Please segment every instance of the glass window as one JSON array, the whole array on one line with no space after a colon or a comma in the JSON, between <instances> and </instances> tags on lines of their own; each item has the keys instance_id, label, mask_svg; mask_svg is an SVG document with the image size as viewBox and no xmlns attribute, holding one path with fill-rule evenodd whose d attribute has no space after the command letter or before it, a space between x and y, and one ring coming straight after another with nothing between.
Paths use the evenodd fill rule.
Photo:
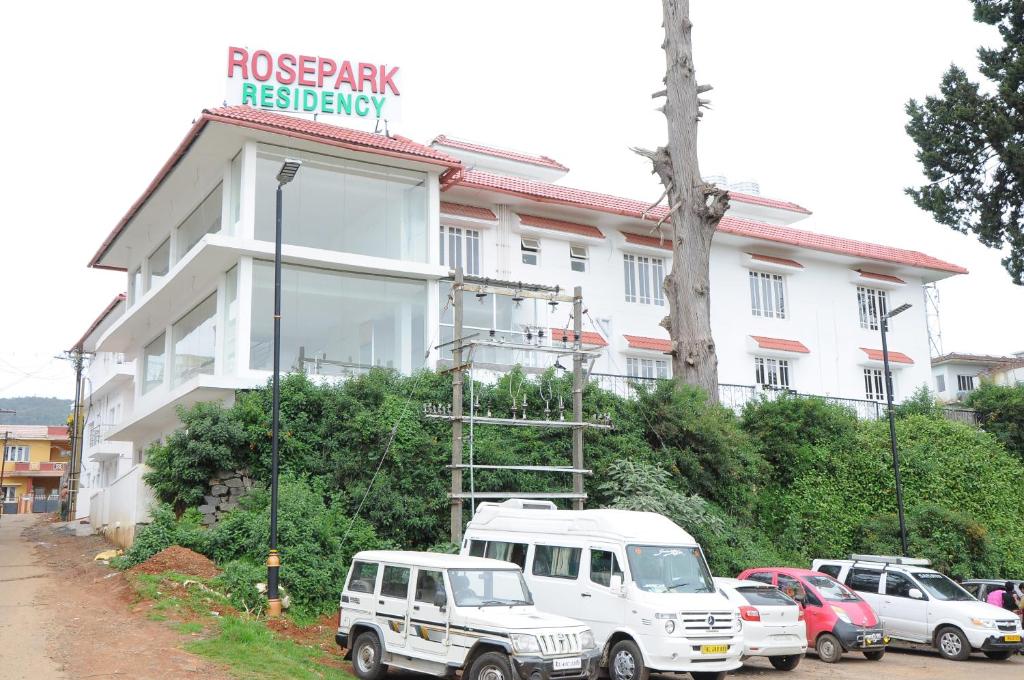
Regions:
<instances>
[{"instance_id":1,"label":"glass window","mask_svg":"<svg viewBox=\"0 0 1024 680\"><path fill-rule=\"evenodd\" d=\"M750 605L757 606L796 606L797 602L793 599L774 587L749 587L743 586L736 589L737 591Z\"/></svg>"},{"instance_id":2,"label":"glass window","mask_svg":"<svg viewBox=\"0 0 1024 680\"><path fill-rule=\"evenodd\" d=\"M486 547L486 541L474 540L470 542L470 550L469 552L470 556L483 557L485 553Z\"/></svg>"},{"instance_id":3,"label":"glass window","mask_svg":"<svg viewBox=\"0 0 1024 680\"><path fill-rule=\"evenodd\" d=\"M699 547L648 546L630 545L627 549L627 557L633 580L641 590L659 593L673 592L690 593L710 593L716 590L710 572Z\"/></svg>"},{"instance_id":4,"label":"glass window","mask_svg":"<svg viewBox=\"0 0 1024 680\"><path fill-rule=\"evenodd\" d=\"M773 574L770 572L755 572L757 573L750 574L745 578L748 580L758 581L769 585L773 584Z\"/></svg>"},{"instance_id":5,"label":"glass window","mask_svg":"<svg viewBox=\"0 0 1024 680\"><path fill-rule=\"evenodd\" d=\"M404 599L408 597L410 574L410 569L405 567L389 566L384 567L381 589L381 596L391 597Z\"/></svg>"},{"instance_id":6,"label":"glass window","mask_svg":"<svg viewBox=\"0 0 1024 680\"><path fill-rule=\"evenodd\" d=\"M581 548L536 545L535 549L532 570L533 575L569 579L576 579L578 575L581 553Z\"/></svg>"},{"instance_id":7,"label":"glass window","mask_svg":"<svg viewBox=\"0 0 1024 680\"><path fill-rule=\"evenodd\" d=\"M914 575L928 595L943 601L965 601L974 599L967 591L943 574L936 572L919 572Z\"/></svg>"},{"instance_id":8,"label":"glass window","mask_svg":"<svg viewBox=\"0 0 1024 680\"><path fill-rule=\"evenodd\" d=\"M646 379L664 379L669 377L669 366L667 360L633 357L626 357L627 376Z\"/></svg>"},{"instance_id":9,"label":"glass window","mask_svg":"<svg viewBox=\"0 0 1024 680\"><path fill-rule=\"evenodd\" d=\"M484 556L488 558L502 560L512 562L518 565L521 569L525 568L527 547L526 544L489 541L486 546Z\"/></svg>"},{"instance_id":10,"label":"glass window","mask_svg":"<svg viewBox=\"0 0 1024 680\"><path fill-rule=\"evenodd\" d=\"M867 400L883 401L886 397L884 390L883 379L883 373L881 369L865 368L864 372L865 392Z\"/></svg>"},{"instance_id":11,"label":"glass window","mask_svg":"<svg viewBox=\"0 0 1024 680\"><path fill-rule=\"evenodd\" d=\"M427 262L426 174L384 166L306 154L302 167L294 181L283 190L283 240L287 244L380 257L421 262ZM257 157L256 178L256 240L275 241L277 175L283 158L261 155Z\"/></svg>"},{"instance_id":12,"label":"glass window","mask_svg":"<svg viewBox=\"0 0 1024 680\"><path fill-rule=\"evenodd\" d=\"M538 239L528 238L521 238L522 263L530 265L539 265L540 243Z\"/></svg>"},{"instance_id":13,"label":"glass window","mask_svg":"<svg viewBox=\"0 0 1024 680\"><path fill-rule=\"evenodd\" d=\"M165 364L165 332L161 334L144 348L142 393L144 394L163 384Z\"/></svg>"},{"instance_id":14,"label":"glass window","mask_svg":"<svg viewBox=\"0 0 1024 680\"><path fill-rule=\"evenodd\" d=\"M232 159L230 175L231 179L230 200L230 226L237 224L240 219L241 191L241 187L242 175L241 171L242 161L242 153L240 152Z\"/></svg>"},{"instance_id":15,"label":"glass window","mask_svg":"<svg viewBox=\"0 0 1024 680\"><path fill-rule=\"evenodd\" d=\"M458 227L442 226L440 242L441 264L453 270L460 266L464 268L465 275L480 276L480 232L472 229L463 229Z\"/></svg>"},{"instance_id":16,"label":"glass window","mask_svg":"<svg viewBox=\"0 0 1024 680\"><path fill-rule=\"evenodd\" d=\"M788 360L784 360L771 358L755 357L755 382L759 385L773 388L786 389L790 388L790 369Z\"/></svg>"},{"instance_id":17,"label":"glass window","mask_svg":"<svg viewBox=\"0 0 1024 680\"><path fill-rule=\"evenodd\" d=\"M442 572L420 569L419 568L417 576L415 593L414 597L416 601L426 603L433 604L435 597L438 592L445 592L445 590Z\"/></svg>"},{"instance_id":18,"label":"glass window","mask_svg":"<svg viewBox=\"0 0 1024 680\"><path fill-rule=\"evenodd\" d=\"M628 254L624 254L625 285L627 302L638 302L642 304L664 305L664 259Z\"/></svg>"},{"instance_id":19,"label":"glass window","mask_svg":"<svg viewBox=\"0 0 1024 680\"><path fill-rule=\"evenodd\" d=\"M855 591L863 592L878 593L879 591L881 572L877 570L872 570L860 568L851 568L849 575L847 577L847 585Z\"/></svg>"},{"instance_id":20,"label":"glass window","mask_svg":"<svg viewBox=\"0 0 1024 680\"><path fill-rule=\"evenodd\" d=\"M239 302L238 301L238 267L234 266L227 274L225 289L224 330L224 362L223 373L230 375L236 374L236 360L238 339L237 335Z\"/></svg>"},{"instance_id":21,"label":"glass window","mask_svg":"<svg viewBox=\"0 0 1024 680\"><path fill-rule=\"evenodd\" d=\"M29 462L29 447L21 445L7 445L5 449L4 459L9 462Z\"/></svg>"},{"instance_id":22,"label":"glass window","mask_svg":"<svg viewBox=\"0 0 1024 680\"><path fill-rule=\"evenodd\" d=\"M520 570L474 570L449 570L449 576L455 601L458 606L493 606L532 605L533 601Z\"/></svg>"},{"instance_id":23,"label":"glass window","mask_svg":"<svg viewBox=\"0 0 1024 680\"><path fill-rule=\"evenodd\" d=\"M887 313L887 291L857 286L857 293L861 328L872 330L879 330L881 318ZM891 330L892 320L887 321L887 330Z\"/></svg>"},{"instance_id":24,"label":"glass window","mask_svg":"<svg viewBox=\"0 0 1024 680\"><path fill-rule=\"evenodd\" d=\"M823 565L817 570L820 572L828 575L834 578L838 578L838 577L842 568L838 565Z\"/></svg>"},{"instance_id":25,"label":"glass window","mask_svg":"<svg viewBox=\"0 0 1024 680\"><path fill-rule=\"evenodd\" d=\"M806 580L812 586L827 600L832 601L857 601L861 599L858 595L844 585L840 583L830 576L807 576ZM834 567L837 575L839 570L838 567ZM824 572L824 568L820 570Z\"/></svg>"},{"instance_id":26,"label":"glass window","mask_svg":"<svg viewBox=\"0 0 1024 680\"><path fill-rule=\"evenodd\" d=\"M426 284L422 282L376 276L370 276L285 265L282 269L282 314L281 345L282 369L325 375L346 375L365 371L372 367L386 367L409 373L422 366L426 342L425 314L426 310ZM250 359L250 368L262 370L272 370L274 272L272 263L258 261L254 263Z\"/></svg>"},{"instance_id":27,"label":"glass window","mask_svg":"<svg viewBox=\"0 0 1024 680\"><path fill-rule=\"evenodd\" d=\"M141 266L135 269L129 279L128 296L128 306L134 305L143 294L142 283L142 271Z\"/></svg>"},{"instance_id":28,"label":"glass window","mask_svg":"<svg viewBox=\"0 0 1024 680\"><path fill-rule=\"evenodd\" d=\"M223 188L221 183L215 188L178 227L178 247L177 260L180 261L199 241L205 235L219 232L221 228L221 215L223 200Z\"/></svg>"},{"instance_id":29,"label":"glass window","mask_svg":"<svg viewBox=\"0 0 1024 680\"><path fill-rule=\"evenodd\" d=\"M527 338L527 327L534 333L544 328L545 301L526 297L517 303L510 296L484 293L463 292L463 335L477 333L482 337L488 336L497 341L524 344L530 343L535 336ZM473 360L480 364L539 366L546 361L553 361L550 356L508 348L480 346L476 349ZM443 280L439 286L440 320L440 343L449 342L454 338L453 315L453 305L448 301L451 294L451 283ZM451 359L451 347L442 348L442 359Z\"/></svg>"},{"instance_id":30,"label":"glass window","mask_svg":"<svg viewBox=\"0 0 1024 680\"><path fill-rule=\"evenodd\" d=\"M610 586L611 576L616 575L623 576L614 553L610 551L595 549L590 549L590 580L595 583L606 587Z\"/></svg>"},{"instance_id":31,"label":"glass window","mask_svg":"<svg viewBox=\"0 0 1024 680\"><path fill-rule=\"evenodd\" d=\"M572 271L581 272L586 272L587 268L588 254L588 250L586 246L582 245L570 245L570 267Z\"/></svg>"},{"instance_id":32,"label":"glass window","mask_svg":"<svg viewBox=\"0 0 1024 680\"><path fill-rule=\"evenodd\" d=\"M349 575L349 580L348 589L352 591L370 593L374 592L379 564L376 563L356 561L353 565Z\"/></svg>"},{"instance_id":33,"label":"glass window","mask_svg":"<svg viewBox=\"0 0 1024 680\"><path fill-rule=\"evenodd\" d=\"M957 375L958 391L965 392L974 390L975 382L975 376L971 375Z\"/></svg>"},{"instance_id":34,"label":"glass window","mask_svg":"<svg viewBox=\"0 0 1024 680\"><path fill-rule=\"evenodd\" d=\"M216 294L212 294L174 324L172 329L173 357L171 381L172 387L179 385L200 374L214 374L216 343Z\"/></svg>"},{"instance_id":35,"label":"glass window","mask_svg":"<svg viewBox=\"0 0 1024 680\"><path fill-rule=\"evenodd\" d=\"M938 392L945 392L946 388L945 383L945 377L946 376L942 375L935 376L936 384L936 388Z\"/></svg>"},{"instance_id":36,"label":"glass window","mask_svg":"<svg viewBox=\"0 0 1024 680\"><path fill-rule=\"evenodd\" d=\"M752 314L756 316L785 319L786 315L784 280L783 276L764 272L750 271L749 276Z\"/></svg>"},{"instance_id":37,"label":"glass window","mask_svg":"<svg viewBox=\"0 0 1024 680\"><path fill-rule=\"evenodd\" d=\"M0 491L0 498L6 503L11 503L16 501L16 491L17 487L13 486L4 486Z\"/></svg>"},{"instance_id":38,"label":"glass window","mask_svg":"<svg viewBox=\"0 0 1024 680\"><path fill-rule=\"evenodd\" d=\"M899 573L890 571L886 572L885 587L885 594L891 596L909 598L909 593L910 589L916 587L909 578Z\"/></svg>"},{"instance_id":39,"label":"glass window","mask_svg":"<svg viewBox=\"0 0 1024 680\"><path fill-rule=\"evenodd\" d=\"M166 239L148 258L148 274L145 284L145 291L149 291L156 284L166 276L169 270L170 244L170 240Z\"/></svg>"}]
</instances>

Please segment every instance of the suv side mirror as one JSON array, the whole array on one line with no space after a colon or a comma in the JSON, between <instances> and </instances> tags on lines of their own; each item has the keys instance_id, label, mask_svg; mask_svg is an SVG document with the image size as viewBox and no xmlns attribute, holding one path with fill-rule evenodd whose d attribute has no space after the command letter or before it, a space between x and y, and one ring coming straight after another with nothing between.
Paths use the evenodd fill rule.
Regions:
<instances>
[{"instance_id":1,"label":"suv side mirror","mask_svg":"<svg viewBox=\"0 0 1024 680\"><path fill-rule=\"evenodd\" d=\"M924 595L923 595L922 591L917 588L909 588L908 595L911 599L920 600L924 599Z\"/></svg>"},{"instance_id":2,"label":"suv side mirror","mask_svg":"<svg viewBox=\"0 0 1024 680\"><path fill-rule=\"evenodd\" d=\"M621 595L623 591L623 578L621 574L612 574L610 577L609 587L612 592L617 595Z\"/></svg>"},{"instance_id":3,"label":"suv side mirror","mask_svg":"<svg viewBox=\"0 0 1024 680\"><path fill-rule=\"evenodd\" d=\"M441 609L445 608L447 604L447 596L445 590L440 590L435 593L433 602L434 606L435 606Z\"/></svg>"}]
</instances>

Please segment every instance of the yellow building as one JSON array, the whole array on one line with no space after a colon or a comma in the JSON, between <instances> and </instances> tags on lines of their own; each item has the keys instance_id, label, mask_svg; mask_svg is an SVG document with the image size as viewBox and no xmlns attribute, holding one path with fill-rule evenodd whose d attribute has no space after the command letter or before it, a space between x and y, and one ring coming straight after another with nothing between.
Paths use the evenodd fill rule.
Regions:
<instances>
[{"instance_id":1,"label":"yellow building","mask_svg":"<svg viewBox=\"0 0 1024 680\"><path fill-rule=\"evenodd\" d=\"M0 425L0 439L4 445L2 461L0 465L0 496L4 513L52 512L59 510L59 498L61 485L68 471L70 448L68 428L64 426Z\"/></svg>"}]
</instances>

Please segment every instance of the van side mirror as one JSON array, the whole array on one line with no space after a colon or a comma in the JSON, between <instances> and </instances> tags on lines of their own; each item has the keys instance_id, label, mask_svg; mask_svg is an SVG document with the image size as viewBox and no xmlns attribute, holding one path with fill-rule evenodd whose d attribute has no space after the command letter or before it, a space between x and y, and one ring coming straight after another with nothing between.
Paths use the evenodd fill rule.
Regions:
<instances>
[{"instance_id":1,"label":"van side mirror","mask_svg":"<svg viewBox=\"0 0 1024 680\"><path fill-rule=\"evenodd\" d=\"M447 604L447 596L445 590L440 590L435 593L433 602L434 606L435 606L441 609L445 608Z\"/></svg>"},{"instance_id":2,"label":"van side mirror","mask_svg":"<svg viewBox=\"0 0 1024 680\"><path fill-rule=\"evenodd\" d=\"M612 574L610 577L609 587L612 592L617 595L621 595L623 592L623 578L621 574Z\"/></svg>"},{"instance_id":3,"label":"van side mirror","mask_svg":"<svg viewBox=\"0 0 1024 680\"><path fill-rule=\"evenodd\" d=\"M911 599L920 600L924 599L924 595L923 595L922 591L917 588L912 588L908 590L908 595Z\"/></svg>"}]
</instances>

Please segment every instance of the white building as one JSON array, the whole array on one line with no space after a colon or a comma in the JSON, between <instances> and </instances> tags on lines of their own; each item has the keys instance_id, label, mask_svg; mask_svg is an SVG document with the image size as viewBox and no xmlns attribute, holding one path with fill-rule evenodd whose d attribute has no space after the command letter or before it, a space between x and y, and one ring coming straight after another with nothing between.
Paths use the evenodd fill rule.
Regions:
<instances>
[{"instance_id":1,"label":"white building","mask_svg":"<svg viewBox=\"0 0 1024 680\"><path fill-rule=\"evenodd\" d=\"M270 376L276 175L285 157L304 161L297 179L284 188L282 366L333 377L384 365L406 372L444 359L434 347L451 337L447 276L457 263L473 276L582 288L588 313L583 342L607 348L594 372L655 377L669 375L668 337L658 323L668 311L660 283L672 264L669 242L653 230L665 212L639 201L570 188L559 183L568 169L547 157L515 153L438 136L431 146L239 106L205 111L144 193L99 248L89 265L126 272L127 299L109 310L89 335L89 347L133 368L114 409L106 401L94 460L117 461L116 476L137 475L147 447L177 427L175 408L210 399L232 400L235 390L264 384ZM722 384L789 388L801 392L865 400L883 398L878 318L885 310L907 302L914 306L891 323L889 339L897 399L930 380L923 285L967 270L923 254L793 228L809 211L795 204L732 191L732 207L720 225L712 251L712 317ZM466 301L466 324L483 332L535 342L560 342L571 310L528 300L519 305L492 296ZM494 352L476 359L500 365L530 360L524 355ZM89 371L104 369L99 357Z\"/></svg>"},{"instance_id":2,"label":"white building","mask_svg":"<svg viewBox=\"0 0 1024 680\"><path fill-rule=\"evenodd\" d=\"M931 364L934 381L933 388L939 400L948 403L963 401L984 379L998 385L1012 386L1024 383L1024 351L1010 356L1003 356L957 353L949 353L932 359Z\"/></svg>"}]
</instances>

